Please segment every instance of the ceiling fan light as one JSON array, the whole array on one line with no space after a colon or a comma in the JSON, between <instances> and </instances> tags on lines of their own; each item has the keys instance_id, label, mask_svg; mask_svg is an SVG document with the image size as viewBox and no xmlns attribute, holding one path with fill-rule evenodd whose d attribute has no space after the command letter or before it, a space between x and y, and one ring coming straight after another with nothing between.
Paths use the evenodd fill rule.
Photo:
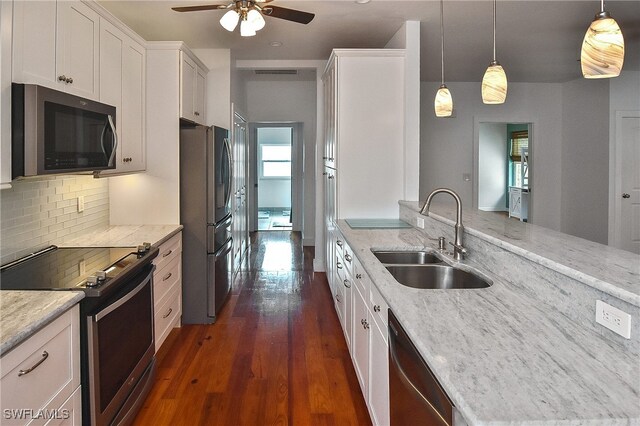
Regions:
<instances>
[{"instance_id":1,"label":"ceiling fan light","mask_svg":"<svg viewBox=\"0 0 640 426\"><path fill-rule=\"evenodd\" d=\"M247 21L250 22L254 30L254 31L258 31L265 27L265 21L262 15L258 10L254 9L253 9L248 12L247 17Z\"/></svg>"},{"instance_id":2,"label":"ceiling fan light","mask_svg":"<svg viewBox=\"0 0 640 426\"><path fill-rule=\"evenodd\" d=\"M220 24L228 31L233 32L237 25L239 18L239 14L234 10L230 10L226 12L220 20Z\"/></svg>"},{"instance_id":3,"label":"ceiling fan light","mask_svg":"<svg viewBox=\"0 0 640 426\"><path fill-rule=\"evenodd\" d=\"M496 61L492 61L485 73L482 82L482 99L484 104L500 104L504 103L506 99L508 86L506 74L501 65Z\"/></svg>"},{"instance_id":4,"label":"ceiling fan light","mask_svg":"<svg viewBox=\"0 0 640 426\"><path fill-rule=\"evenodd\" d=\"M442 84L438 90L435 97L434 105L436 117L451 117L453 110L453 100L450 92L446 85Z\"/></svg>"},{"instance_id":5,"label":"ceiling fan light","mask_svg":"<svg viewBox=\"0 0 640 426\"><path fill-rule=\"evenodd\" d=\"M256 35L256 31L255 30L250 22L246 20L242 20L240 26L240 32L241 36L246 37L254 36Z\"/></svg>"},{"instance_id":6,"label":"ceiling fan light","mask_svg":"<svg viewBox=\"0 0 640 426\"><path fill-rule=\"evenodd\" d=\"M624 61L624 39L620 28L615 20L606 12L600 12L596 17L589 27L584 38L581 51L581 67L583 75L586 79L608 78L615 77L619 75L622 69Z\"/></svg>"}]
</instances>

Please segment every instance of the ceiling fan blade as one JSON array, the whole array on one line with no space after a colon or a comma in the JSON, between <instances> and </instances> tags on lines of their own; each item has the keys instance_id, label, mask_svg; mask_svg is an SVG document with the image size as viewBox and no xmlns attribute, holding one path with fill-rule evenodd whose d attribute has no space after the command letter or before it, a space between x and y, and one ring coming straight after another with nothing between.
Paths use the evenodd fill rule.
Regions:
<instances>
[{"instance_id":1,"label":"ceiling fan blade","mask_svg":"<svg viewBox=\"0 0 640 426\"><path fill-rule=\"evenodd\" d=\"M218 4L215 4L211 5L190 6L182 7L173 7L172 10L179 12L189 12L196 11L209 10L226 9L228 5Z\"/></svg>"},{"instance_id":2,"label":"ceiling fan blade","mask_svg":"<svg viewBox=\"0 0 640 426\"><path fill-rule=\"evenodd\" d=\"M315 14L305 12L281 7L273 6L264 6L263 9L263 14L270 17L278 18L287 20L303 24L307 24L313 20L315 16Z\"/></svg>"}]
</instances>

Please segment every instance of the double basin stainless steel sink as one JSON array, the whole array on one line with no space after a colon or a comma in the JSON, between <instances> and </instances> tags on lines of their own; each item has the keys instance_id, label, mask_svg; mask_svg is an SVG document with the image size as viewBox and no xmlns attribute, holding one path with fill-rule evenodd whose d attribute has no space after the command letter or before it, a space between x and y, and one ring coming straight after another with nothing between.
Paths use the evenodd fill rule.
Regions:
<instances>
[{"instance_id":1,"label":"double basin stainless steel sink","mask_svg":"<svg viewBox=\"0 0 640 426\"><path fill-rule=\"evenodd\" d=\"M391 274L399 283L410 287L424 289L476 289L488 287L492 285L491 281L476 274L444 263L440 258L431 253L424 251L393 251L373 250L372 252L384 265Z\"/></svg>"}]
</instances>

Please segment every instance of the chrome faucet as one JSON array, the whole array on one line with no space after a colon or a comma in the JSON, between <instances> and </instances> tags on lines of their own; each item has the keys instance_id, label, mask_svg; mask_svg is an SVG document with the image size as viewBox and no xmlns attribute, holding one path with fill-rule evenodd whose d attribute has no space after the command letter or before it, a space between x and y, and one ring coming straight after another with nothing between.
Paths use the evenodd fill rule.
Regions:
<instances>
[{"instance_id":1,"label":"chrome faucet","mask_svg":"<svg viewBox=\"0 0 640 426\"><path fill-rule=\"evenodd\" d=\"M460 198L457 193L450 189L446 188L439 188L432 191L429 195L419 213L421 214L429 216L429 209L433 196L439 193L446 193L451 195L455 199L456 203L457 211L455 229L455 243L448 242L454 247L453 258L456 260L462 260L467 252L462 243L462 239L464 228L462 224L462 203Z\"/></svg>"}]
</instances>

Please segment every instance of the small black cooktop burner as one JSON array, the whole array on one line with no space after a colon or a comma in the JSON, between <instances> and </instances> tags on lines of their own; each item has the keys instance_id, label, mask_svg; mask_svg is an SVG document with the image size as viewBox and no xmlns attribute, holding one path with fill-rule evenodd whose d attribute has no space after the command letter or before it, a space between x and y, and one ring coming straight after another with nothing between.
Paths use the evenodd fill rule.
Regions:
<instances>
[{"instance_id":1,"label":"small black cooktop burner","mask_svg":"<svg viewBox=\"0 0 640 426\"><path fill-rule=\"evenodd\" d=\"M97 287L105 285L119 274L126 268L136 263L137 261L147 253L138 254L135 246L125 248L55 248L16 264L3 267L0 273L0 289L7 290L83 290L87 289L87 277L98 271L105 271L107 279Z\"/></svg>"}]
</instances>

